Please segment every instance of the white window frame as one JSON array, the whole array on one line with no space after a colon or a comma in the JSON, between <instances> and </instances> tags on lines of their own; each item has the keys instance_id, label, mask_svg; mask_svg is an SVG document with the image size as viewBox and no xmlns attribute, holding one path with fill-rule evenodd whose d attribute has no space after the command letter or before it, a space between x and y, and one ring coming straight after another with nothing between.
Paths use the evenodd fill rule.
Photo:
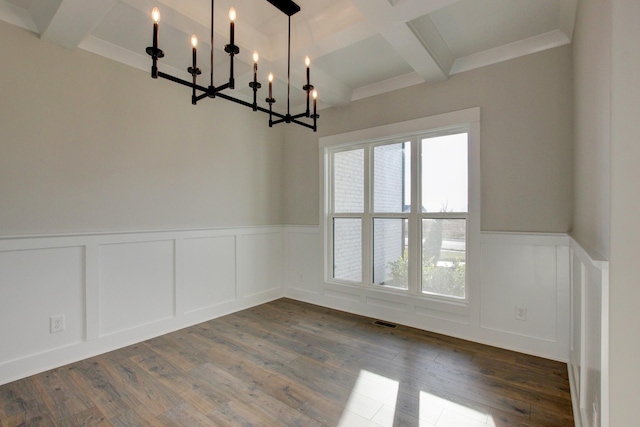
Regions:
<instances>
[{"instance_id":1,"label":"white window frame","mask_svg":"<svg viewBox=\"0 0 640 427\"><path fill-rule=\"evenodd\" d=\"M320 158L320 221L324 243L324 279L327 284L347 286L394 293L460 305L468 305L474 298L479 276L480 207L480 107L476 107L458 111L320 138L319 142ZM372 230L373 218L409 218L409 235L420 236L422 219L445 217L467 219L466 286L465 299L423 293L420 272L420 238L409 239L409 289L403 289L377 285L373 285L372 250ZM424 138L455 133L468 132L468 213L445 215L422 212L418 203L420 175L419 141ZM370 153L375 145L409 141L418 138L418 143L411 143L412 203L411 213L383 214L376 214L373 210L370 187L373 179ZM358 148L365 148L364 158L365 180L364 196L365 212L361 214L333 214L332 201L332 174L330 157L332 152ZM333 279L333 259L332 222L334 217L362 217L362 282L356 282Z\"/></svg>"}]
</instances>

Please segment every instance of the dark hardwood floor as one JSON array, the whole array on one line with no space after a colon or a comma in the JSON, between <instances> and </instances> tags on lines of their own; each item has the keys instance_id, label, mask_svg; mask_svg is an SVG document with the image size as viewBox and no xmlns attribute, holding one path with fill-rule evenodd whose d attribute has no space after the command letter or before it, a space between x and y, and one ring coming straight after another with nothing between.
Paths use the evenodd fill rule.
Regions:
<instances>
[{"instance_id":1,"label":"dark hardwood floor","mask_svg":"<svg viewBox=\"0 0 640 427\"><path fill-rule=\"evenodd\" d=\"M574 426L566 364L564 364L401 326L395 329L374 325L371 319L286 299L285 298L5 385L0 387L0 426L253 426L437 426L441 427L488 426Z\"/></svg>"}]
</instances>

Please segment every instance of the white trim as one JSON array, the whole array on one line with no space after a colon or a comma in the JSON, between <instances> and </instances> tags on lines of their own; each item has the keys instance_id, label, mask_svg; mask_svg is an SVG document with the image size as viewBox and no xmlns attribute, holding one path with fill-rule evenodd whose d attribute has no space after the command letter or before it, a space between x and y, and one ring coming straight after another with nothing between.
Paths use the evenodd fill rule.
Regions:
<instances>
[{"instance_id":1,"label":"white trim","mask_svg":"<svg viewBox=\"0 0 640 427\"><path fill-rule=\"evenodd\" d=\"M579 378L577 378L572 367L569 362L567 365L568 374L570 389L570 394L572 402L572 411L574 419L574 423L575 427L583 427L581 411L578 404L579 400L579 388L578 384Z\"/></svg>"},{"instance_id":2,"label":"white trim","mask_svg":"<svg viewBox=\"0 0 640 427\"><path fill-rule=\"evenodd\" d=\"M601 355L601 387L600 391L601 401L600 413L601 419L601 427L609 427L610 423L610 379L609 328L610 311L609 313L610 301L609 270L609 263L604 261L601 265L601 274L602 297L601 306Z\"/></svg>"},{"instance_id":3,"label":"white trim","mask_svg":"<svg viewBox=\"0 0 640 427\"><path fill-rule=\"evenodd\" d=\"M365 219L371 218L370 196L371 170L369 155L370 147L378 142L401 141L412 138L412 200L414 205L418 199L419 184L415 184L421 170L417 167L420 149L416 137L430 136L464 130L468 135L468 211L458 217L467 220L467 266L465 299L461 301L454 298L422 294L419 283L415 279L420 263L416 262L418 251L413 248L412 272L409 272L410 281L408 289L399 289L385 288L385 291L411 295L417 298L436 301L449 301L454 304L471 305L476 294L470 290L473 286L470 278L479 277L480 219L480 106L397 123L319 138L320 178L320 221L324 243L324 280L326 284L351 285L367 287L372 283L371 266L370 221L363 221L362 240L362 284L347 283L331 278L331 263L333 259L331 230L328 224L329 220L334 217L330 193L326 190L332 179L332 153L343 148L365 148ZM409 227L416 227L415 220L426 216L420 212L415 211L409 215ZM479 319L479 311L473 315Z\"/></svg>"},{"instance_id":4,"label":"white trim","mask_svg":"<svg viewBox=\"0 0 640 427\"><path fill-rule=\"evenodd\" d=\"M354 89L351 98L351 102L370 97L393 91L420 84L425 82L424 78L415 72L412 72L407 74L390 78L386 80L368 85L360 87Z\"/></svg>"},{"instance_id":5,"label":"white trim","mask_svg":"<svg viewBox=\"0 0 640 427\"><path fill-rule=\"evenodd\" d=\"M578 260L580 277L572 277L576 269L574 264L571 269L572 276L570 280L572 289L571 304L572 313L576 310L580 310L579 324L575 324L574 316L572 314L571 335L571 353L575 351L574 344L575 340L580 339L580 360L576 361L572 354L568 364L572 401L576 426L590 426L594 407L599 411L601 427L608 427L610 414L609 375L609 262L594 251L582 245L573 238L570 238L570 250L574 258ZM588 357L593 357L594 352L599 352L600 365L596 367L591 366ZM600 327L598 331L588 329L590 319L600 319ZM600 297L600 306L594 311L590 300ZM580 299L572 294L577 282L580 287ZM600 372L599 378L594 381L593 376L598 368ZM594 291L599 291L599 295L587 294ZM574 363L579 362L579 367ZM591 308L590 312L586 311Z\"/></svg>"},{"instance_id":6,"label":"white trim","mask_svg":"<svg viewBox=\"0 0 640 427\"><path fill-rule=\"evenodd\" d=\"M100 320L99 280L99 246L95 243L85 245L85 305L84 309L85 321L85 340L92 341L99 338Z\"/></svg>"},{"instance_id":7,"label":"white trim","mask_svg":"<svg viewBox=\"0 0 640 427\"><path fill-rule=\"evenodd\" d=\"M468 109L460 110L412 120L395 123L361 130L353 131L320 138L319 143L320 149L331 147L354 145L359 143L373 141L393 137L402 137L426 131L430 129L439 129L453 126L457 127L461 125L480 121L480 107L474 107Z\"/></svg>"},{"instance_id":8,"label":"white trim","mask_svg":"<svg viewBox=\"0 0 640 427\"><path fill-rule=\"evenodd\" d=\"M459 73L490 65L538 52L565 45L570 43L570 39L561 30L554 30L552 31L515 42L456 59L453 64L449 75L453 75Z\"/></svg>"},{"instance_id":9,"label":"white trim","mask_svg":"<svg viewBox=\"0 0 640 427\"><path fill-rule=\"evenodd\" d=\"M571 238L567 235L558 233L541 233L519 232L489 232L483 231L481 235L481 243L487 243L524 245L543 246L569 246Z\"/></svg>"}]
</instances>

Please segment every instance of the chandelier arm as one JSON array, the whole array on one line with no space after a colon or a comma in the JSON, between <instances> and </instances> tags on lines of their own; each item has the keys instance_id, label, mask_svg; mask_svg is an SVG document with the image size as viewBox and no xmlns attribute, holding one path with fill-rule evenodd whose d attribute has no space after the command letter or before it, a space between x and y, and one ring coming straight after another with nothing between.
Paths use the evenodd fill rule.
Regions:
<instances>
[{"instance_id":1,"label":"chandelier arm","mask_svg":"<svg viewBox=\"0 0 640 427\"><path fill-rule=\"evenodd\" d=\"M209 89L199 85L195 85L191 82L184 80L158 70L158 77L160 77L183 85L192 88L202 91L203 93L195 99L198 101L205 98L209 95ZM253 104L236 98L226 94L217 92L216 96L248 107L253 108ZM256 110L268 114L270 113L269 109L257 105ZM271 112L271 114L283 120L287 117L285 115L275 112ZM228 88L228 83L226 83L214 89L217 91Z\"/></svg>"},{"instance_id":2,"label":"chandelier arm","mask_svg":"<svg viewBox=\"0 0 640 427\"><path fill-rule=\"evenodd\" d=\"M307 114L306 110L305 112L294 115L291 116L292 121L293 120L303 117L310 117Z\"/></svg>"},{"instance_id":3,"label":"chandelier arm","mask_svg":"<svg viewBox=\"0 0 640 427\"><path fill-rule=\"evenodd\" d=\"M253 104L237 98L231 96L223 93L218 93L216 96L236 103L248 107L253 108L254 106ZM286 116L276 112L270 112L270 110L256 105L256 110L279 117L282 121Z\"/></svg>"},{"instance_id":4,"label":"chandelier arm","mask_svg":"<svg viewBox=\"0 0 640 427\"><path fill-rule=\"evenodd\" d=\"M200 95L195 98L196 103L201 100L207 97L208 97L208 92L206 92Z\"/></svg>"},{"instance_id":5,"label":"chandelier arm","mask_svg":"<svg viewBox=\"0 0 640 427\"><path fill-rule=\"evenodd\" d=\"M304 122L299 121L294 119L292 119L291 122L295 123L302 126L312 129L315 131L316 130L316 126L315 125L311 125Z\"/></svg>"},{"instance_id":6,"label":"chandelier arm","mask_svg":"<svg viewBox=\"0 0 640 427\"><path fill-rule=\"evenodd\" d=\"M217 92L219 92L226 89L230 87L230 83L228 82L226 83L221 85L213 89L215 90L216 96L220 94Z\"/></svg>"},{"instance_id":7,"label":"chandelier arm","mask_svg":"<svg viewBox=\"0 0 640 427\"><path fill-rule=\"evenodd\" d=\"M158 71L158 77L161 77L174 82L177 83L193 88L197 89L201 91L208 92L208 89L204 87L199 85L195 85L191 82L187 81L163 72L162 71Z\"/></svg>"}]
</instances>

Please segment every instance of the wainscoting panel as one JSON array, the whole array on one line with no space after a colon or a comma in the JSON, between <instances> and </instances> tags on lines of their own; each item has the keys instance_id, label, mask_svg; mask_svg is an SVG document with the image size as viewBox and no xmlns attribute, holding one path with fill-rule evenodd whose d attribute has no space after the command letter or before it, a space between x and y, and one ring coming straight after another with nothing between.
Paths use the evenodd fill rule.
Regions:
<instances>
[{"instance_id":1,"label":"wainscoting panel","mask_svg":"<svg viewBox=\"0 0 640 427\"><path fill-rule=\"evenodd\" d=\"M85 332L83 320L84 314L84 253L82 247L62 247L56 248L21 250L0 250L0 325L0 361L8 361L17 360L55 348L68 346L83 341ZM64 315L65 331L50 334L50 316Z\"/></svg>"},{"instance_id":2,"label":"wainscoting panel","mask_svg":"<svg viewBox=\"0 0 640 427\"><path fill-rule=\"evenodd\" d=\"M461 314L457 313L449 307L447 310L439 310L436 308L423 306L416 302L414 309L414 313L418 316L423 316L438 321L442 321L453 322L458 323L462 325L470 325L470 317L466 314ZM467 312L466 307L461 312Z\"/></svg>"},{"instance_id":3,"label":"wainscoting panel","mask_svg":"<svg viewBox=\"0 0 640 427\"><path fill-rule=\"evenodd\" d=\"M608 262L601 257L586 250L576 241L572 239L571 246L572 275L571 280L571 346L569 366L569 374L576 426L593 427L609 427L609 404L608 381L609 370L608 351L608 293Z\"/></svg>"},{"instance_id":4,"label":"wainscoting panel","mask_svg":"<svg viewBox=\"0 0 640 427\"><path fill-rule=\"evenodd\" d=\"M563 361L569 360L570 280L569 237L564 235L534 235L507 233L482 233L479 245L481 268L469 269L470 301L455 304L422 295L409 295L388 289L327 283L324 276L324 243L318 226L273 226L156 232L7 238L0 239L0 322L17 328L0 328L0 384L137 342L285 296L303 301L487 344ZM580 359L581 394L597 383L583 371L598 362L585 340L593 340L574 326L573 337L582 336ZM65 331L49 333L49 316L66 315ZM526 321L515 319L517 305L527 308ZM588 324L587 330L604 328L604 315L601 323Z\"/></svg>"},{"instance_id":5,"label":"wainscoting panel","mask_svg":"<svg viewBox=\"0 0 640 427\"><path fill-rule=\"evenodd\" d=\"M100 322L100 336L107 335L174 317L175 295L174 241L165 241L143 242L104 245L100 246L99 278Z\"/></svg>"},{"instance_id":6,"label":"wainscoting panel","mask_svg":"<svg viewBox=\"0 0 640 427\"><path fill-rule=\"evenodd\" d=\"M135 343L275 299L283 297L284 233L281 226L196 230L0 238L0 325L0 385L20 378ZM50 316L64 315L64 331L50 333Z\"/></svg>"},{"instance_id":7,"label":"wainscoting panel","mask_svg":"<svg viewBox=\"0 0 640 427\"><path fill-rule=\"evenodd\" d=\"M317 228L309 227L296 227L290 226L285 230L286 258L287 267L285 271L287 275L286 279L289 289L298 287L305 292L311 292L319 294L323 291L317 278L322 276L323 260L323 252L322 247L318 242L318 235Z\"/></svg>"},{"instance_id":8,"label":"wainscoting panel","mask_svg":"<svg viewBox=\"0 0 640 427\"><path fill-rule=\"evenodd\" d=\"M557 278L556 247L501 243L502 244L482 243L482 285L480 326L484 328L549 341L556 341L558 314L556 310ZM519 320L517 310L520 310L521 315Z\"/></svg>"},{"instance_id":9,"label":"wainscoting panel","mask_svg":"<svg viewBox=\"0 0 640 427\"><path fill-rule=\"evenodd\" d=\"M570 288L569 237L562 234L481 233L478 262L481 268L468 270L468 282L471 295L469 301L451 302L421 294L408 294L385 288L357 285L343 285L326 281L324 269L324 244L320 227L286 227L286 296L307 302L435 332L561 361L567 361L569 357ZM516 320L516 308L524 309L524 320Z\"/></svg>"},{"instance_id":10,"label":"wainscoting panel","mask_svg":"<svg viewBox=\"0 0 640 427\"><path fill-rule=\"evenodd\" d=\"M367 297L366 300L367 305L377 307L389 309L394 310L401 312L408 312L408 305L405 303L391 301L388 299L384 299L376 297Z\"/></svg>"},{"instance_id":11,"label":"wainscoting panel","mask_svg":"<svg viewBox=\"0 0 640 427\"><path fill-rule=\"evenodd\" d=\"M234 235L224 236L184 239L184 277L185 311L189 313L236 300L236 239Z\"/></svg>"},{"instance_id":12,"label":"wainscoting panel","mask_svg":"<svg viewBox=\"0 0 640 427\"><path fill-rule=\"evenodd\" d=\"M257 296L278 289L282 289L283 281L283 235L280 229L276 231L244 234L239 238L238 257L238 295L242 298Z\"/></svg>"}]
</instances>

